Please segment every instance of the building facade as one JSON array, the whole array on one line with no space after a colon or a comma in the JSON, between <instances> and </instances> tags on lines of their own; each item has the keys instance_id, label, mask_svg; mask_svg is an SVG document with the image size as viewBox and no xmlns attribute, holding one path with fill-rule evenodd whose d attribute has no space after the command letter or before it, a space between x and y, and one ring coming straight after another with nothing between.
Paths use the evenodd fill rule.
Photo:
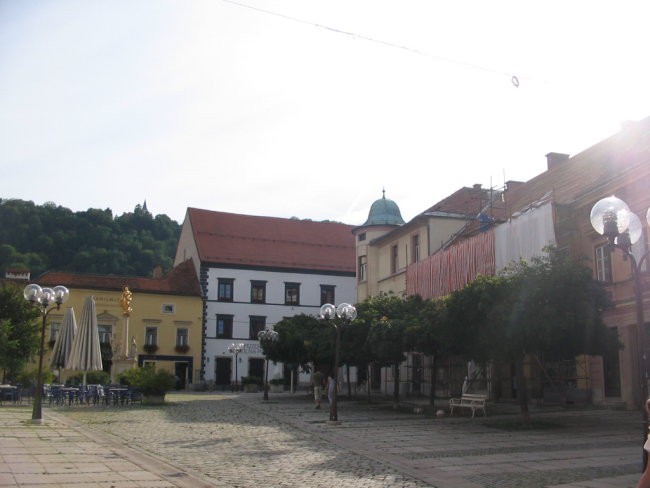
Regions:
<instances>
[{"instance_id":1,"label":"building facade","mask_svg":"<svg viewBox=\"0 0 650 488\"><path fill-rule=\"evenodd\" d=\"M53 346L67 307L73 307L78 322L86 296L93 296L95 300L104 370L110 373L112 381L116 381L118 375L124 368L152 364L157 368L169 371L178 378L178 388L186 388L199 378L201 353L202 325L202 311L203 305L198 281L191 261L186 261L170 271L167 275L157 278L93 275L63 272L47 272L33 281L42 286L54 286L62 283L70 290L70 298L59 311L53 311L49 316L47 337L48 345ZM126 286L131 295L130 312L126 313L122 302ZM77 373L63 370L61 380ZM45 356L45 364L49 363L49 356Z\"/></svg>"},{"instance_id":2,"label":"building facade","mask_svg":"<svg viewBox=\"0 0 650 488\"><path fill-rule=\"evenodd\" d=\"M573 156L557 153L548 153L546 171L524 183L511 185L503 195L504 219L498 219L481 234L461 232L449 246L427 257L423 262L410 264L406 272L407 294L420 294L425 298L441 296L461 287L477 273L477 266L467 267L472 258L478 263L492 263L493 272L497 272L510 261L540 255L545 245L554 244L560 250L581 258L592 267L594 277L606 286L613 300L614 308L601 312L606 324L616 329L622 348L606 357L583 356L569 359L561 367L570 373L562 377L571 400L607 404L624 404L630 407L641 405L647 367L643 358L648 348L647 318L649 310L648 285L650 281L646 264L639 269L637 291L630 262L620 250L611 248L605 238L594 230L590 222L591 209L600 199L613 195L623 199L640 218L639 227L641 238L631 249L638 262L648 255L648 227L643 221L650 203L647 189L650 182L650 118L638 122L626 124L620 132ZM526 368L530 398L546 401L554 401L557 378L551 378L551 372L561 366L531 359ZM490 371L488 388L502 399L515 398L517 393L508 367Z\"/></svg>"},{"instance_id":3,"label":"building facade","mask_svg":"<svg viewBox=\"0 0 650 488\"><path fill-rule=\"evenodd\" d=\"M409 277L412 285L416 274L408 272L427 262L432 255L439 255L456 241L458 236L477 232L503 217L504 210L501 191L482 188L480 184L460 189L407 222L403 220L397 204L383 196L372 204L366 223L354 228L357 268L357 302L361 302L369 297L384 294L395 294L401 296L409 294L420 294L427 298L419 289L409 289ZM429 395L426 370L431 367L432 358L416 353L409 353L400 370L400 393L407 395ZM386 393L394 391L393 372L391 368L380 368L373 364L369 375L372 389ZM449 396L449 381L439 381L440 396ZM462 383L462 373L457 373L460 378ZM511 182L511 186L516 186L517 182ZM493 266L488 272L494 273Z\"/></svg>"},{"instance_id":4,"label":"building facade","mask_svg":"<svg viewBox=\"0 0 650 488\"><path fill-rule=\"evenodd\" d=\"M265 373L265 359L257 337L258 332L267 328L271 329L279 320L299 314L318 315L322 303L355 303L354 242L351 226L337 223L308 221L243 215L189 208L183 224L176 255L175 264L193 257L202 288L203 300L203 360L201 378L218 388L230 388L241 383L241 378L248 375L262 378ZM283 377L288 374L283 365L270 363L269 368L269 379ZM308 375L304 374L293 380L308 383ZM231 346L241 345L241 351L233 351Z\"/></svg>"},{"instance_id":5,"label":"building facade","mask_svg":"<svg viewBox=\"0 0 650 488\"><path fill-rule=\"evenodd\" d=\"M368 218L365 223L353 229L356 242L357 276L357 301L360 302L371 296L387 293L402 295L407 294L407 270L409 265L419 262L452 244L456 236L476 229L480 218L489 223L503 216L503 206L501 202L501 192L493 189L483 189L480 184L460 189L423 212L408 222L403 221L397 204L383 196L372 204Z\"/></svg>"}]
</instances>

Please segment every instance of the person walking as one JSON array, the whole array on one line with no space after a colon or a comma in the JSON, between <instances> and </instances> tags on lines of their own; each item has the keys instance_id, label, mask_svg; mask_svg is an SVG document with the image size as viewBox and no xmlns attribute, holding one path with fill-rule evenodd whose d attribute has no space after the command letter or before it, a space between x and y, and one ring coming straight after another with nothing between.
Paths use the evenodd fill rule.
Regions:
<instances>
[{"instance_id":1,"label":"person walking","mask_svg":"<svg viewBox=\"0 0 650 488\"><path fill-rule=\"evenodd\" d=\"M312 375L312 382L315 405L315 409L320 409L321 405L321 401L323 384L323 374L317 368Z\"/></svg>"},{"instance_id":2,"label":"person walking","mask_svg":"<svg viewBox=\"0 0 650 488\"><path fill-rule=\"evenodd\" d=\"M330 372L327 379L327 392L328 400L330 404L333 402L334 393L336 386L336 381L333 376L333 373Z\"/></svg>"}]
</instances>

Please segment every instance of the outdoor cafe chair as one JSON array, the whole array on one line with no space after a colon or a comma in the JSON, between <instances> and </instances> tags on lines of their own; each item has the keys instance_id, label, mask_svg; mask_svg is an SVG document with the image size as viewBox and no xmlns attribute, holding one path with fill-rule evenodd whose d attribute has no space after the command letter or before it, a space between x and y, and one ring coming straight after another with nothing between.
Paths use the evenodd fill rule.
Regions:
<instances>
[{"instance_id":1,"label":"outdoor cafe chair","mask_svg":"<svg viewBox=\"0 0 650 488\"><path fill-rule=\"evenodd\" d=\"M127 395L128 403L131 405L135 405L133 404L138 403L142 404L143 399L143 395L140 389L135 387L129 387L128 390Z\"/></svg>"}]
</instances>

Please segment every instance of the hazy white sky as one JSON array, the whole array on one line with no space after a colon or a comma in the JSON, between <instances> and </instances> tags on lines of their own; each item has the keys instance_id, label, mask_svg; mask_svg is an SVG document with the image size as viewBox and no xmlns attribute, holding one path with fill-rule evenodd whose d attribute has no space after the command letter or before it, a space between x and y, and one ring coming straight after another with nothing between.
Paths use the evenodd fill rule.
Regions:
<instances>
[{"instance_id":1,"label":"hazy white sky","mask_svg":"<svg viewBox=\"0 0 650 488\"><path fill-rule=\"evenodd\" d=\"M545 170L547 152L577 153L618 131L622 122L650 116L650 2L542 1L292 0L0 0L0 198L20 198L40 204L51 201L76 211L110 207L117 216L145 200L154 215L162 213L181 223L187 206L254 215L336 220L360 225L385 186L387 197L397 202L406 221L464 185L502 186L504 180L526 180Z\"/></svg>"}]
</instances>

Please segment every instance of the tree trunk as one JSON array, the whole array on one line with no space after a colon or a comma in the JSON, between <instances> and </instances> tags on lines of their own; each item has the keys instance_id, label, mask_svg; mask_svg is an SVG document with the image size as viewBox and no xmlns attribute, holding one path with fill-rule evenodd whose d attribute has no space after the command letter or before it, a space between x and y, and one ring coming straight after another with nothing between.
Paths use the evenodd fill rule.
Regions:
<instances>
[{"instance_id":1,"label":"tree trunk","mask_svg":"<svg viewBox=\"0 0 650 488\"><path fill-rule=\"evenodd\" d=\"M372 363L368 363L367 368L367 378L366 382L367 390L367 399L369 404L370 404L372 400L371 395L371 390L372 386L371 381L372 367Z\"/></svg>"},{"instance_id":2,"label":"tree trunk","mask_svg":"<svg viewBox=\"0 0 650 488\"><path fill-rule=\"evenodd\" d=\"M400 365L397 360L394 364L394 384L393 407L394 409L398 409L399 405L399 393L400 371Z\"/></svg>"},{"instance_id":3,"label":"tree trunk","mask_svg":"<svg viewBox=\"0 0 650 488\"><path fill-rule=\"evenodd\" d=\"M566 372L567 364L563 361L558 361L558 379L559 387L558 389L560 398L560 402L561 406L565 408L567 405L567 370Z\"/></svg>"},{"instance_id":4,"label":"tree trunk","mask_svg":"<svg viewBox=\"0 0 650 488\"><path fill-rule=\"evenodd\" d=\"M350 366L346 364L346 374L347 380L348 396L348 400L352 400L351 386L350 377Z\"/></svg>"},{"instance_id":5,"label":"tree trunk","mask_svg":"<svg viewBox=\"0 0 650 488\"><path fill-rule=\"evenodd\" d=\"M436 373L437 355L432 355L432 360L430 376L430 383L431 387L430 392L429 402L432 408L435 408L435 403L436 381Z\"/></svg>"},{"instance_id":6,"label":"tree trunk","mask_svg":"<svg viewBox=\"0 0 650 488\"><path fill-rule=\"evenodd\" d=\"M530 422L530 416L528 406L528 396L526 379L524 373L524 356L522 355L516 359L515 364L517 387L517 395L523 420L526 422Z\"/></svg>"}]
</instances>

